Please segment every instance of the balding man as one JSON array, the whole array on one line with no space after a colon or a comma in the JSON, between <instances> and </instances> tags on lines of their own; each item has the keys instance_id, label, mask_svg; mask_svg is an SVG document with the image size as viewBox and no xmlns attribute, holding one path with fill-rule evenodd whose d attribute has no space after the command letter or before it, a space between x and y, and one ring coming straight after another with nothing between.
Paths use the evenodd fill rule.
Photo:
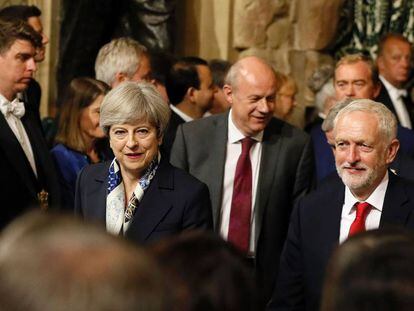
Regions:
<instances>
[{"instance_id":1,"label":"balding man","mask_svg":"<svg viewBox=\"0 0 414 311\"><path fill-rule=\"evenodd\" d=\"M272 116L275 103L277 84L274 70L262 59L255 57L246 57L235 63L230 69L223 88L227 101L231 103L232 108L229 112L183 124L178 129L171 156L171 163L186 170L207 184L211 193L215 231L243 251L255 266L263 301L269 300L275 282L280 253L286 236L288 221L294 202L309 190L313 169L313 161L309 137L303 132Z\"/></svg>"},{"instance_id":2,"label":"balding man","mask_svg":"<svg viewBox=\"0 0 414 311\"><path fill-rule=\"evenodd\" d=\"M414 120L414 109L412 100L404 87L409 78L409 75L412 68L411 57L411 43L405 37L400 34L393 33L389 33L380 39L378 47L378 56L376 61L378 68L382 87L381 91L376 100L385 104L390 110L396 114L398 122L403 126L412 129Z\"/></svg>"}]
</instances>

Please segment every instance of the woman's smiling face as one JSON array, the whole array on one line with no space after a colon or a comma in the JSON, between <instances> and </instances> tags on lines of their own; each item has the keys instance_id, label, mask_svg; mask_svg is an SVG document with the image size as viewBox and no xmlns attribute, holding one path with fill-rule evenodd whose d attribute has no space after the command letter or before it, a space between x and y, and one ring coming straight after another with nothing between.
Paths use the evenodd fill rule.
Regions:
<instances>
[{"instance_id":1,"label":"woman's smiling face","mask_svg":"<svg viewBox=\"0 0 414 311\"><path fill-rule=\"evenodd\" d=\"M133 124L115 124L110 127L109 133L110 145L116 158L120 164L121 172L126 173L131 176L141 177L151 162L157 155L162 140L158 135L157 129L147 121L144 121Z\"/></svg>"}]
</instances>

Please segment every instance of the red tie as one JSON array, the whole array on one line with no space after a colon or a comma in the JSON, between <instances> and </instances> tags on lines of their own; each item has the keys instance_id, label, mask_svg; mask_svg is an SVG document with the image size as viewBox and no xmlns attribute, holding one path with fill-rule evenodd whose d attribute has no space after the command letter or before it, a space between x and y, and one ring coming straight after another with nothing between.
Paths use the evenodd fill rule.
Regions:
<instances>
[{"instance_id":1,"label":"red tie","mask_svg":"<svg viewBox=\"0 0 414 311\"><path fill-rule=\"evenodd\" d=\"M365 221L367 216L370 211L372 206L369 203L365 202L358 202L360 203L356 203L356 215L355 219L351 225L348 236L351 236L358 233L363 232L366 230L365 225Z\"/></svg>"},{"instance_id":2,"label":"red tie","mask_svg":"<svg viewBox=\"0 0 414 311\"><path fill-rule=\"evenodd\" d=\"M230 217L228 236L228 240L244 253L247 253L249 248L250 234L251 209L252 199L252 171L249 152L254 142L254 140L248 137L241 140L242 146L242 151L237 163L233 189Z\"/></svg>"}]
</instances>

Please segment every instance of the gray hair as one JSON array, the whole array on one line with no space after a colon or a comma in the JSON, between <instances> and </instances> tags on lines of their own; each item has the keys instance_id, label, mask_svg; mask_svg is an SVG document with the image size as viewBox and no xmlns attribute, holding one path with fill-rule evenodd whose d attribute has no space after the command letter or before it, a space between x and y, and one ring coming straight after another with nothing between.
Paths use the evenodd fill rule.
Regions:
<instances>
[{"instance_id":1,"label":"gray hair","mask_svg":"<svg viewBox=\"0 0 414 311\"><path fill-rule=\"evenodd\" d=\"M344 99L336 102L332 108L331 108L324 121L323 122L321 127L324 132L330 132L334 127L334 121L336 117L340 110L348 105L356 99L348 98Z\"/></svg>"},{"instance_id":2,"label":"gray hair","mask_svg":"<svg viewBox=\"0 0 414 311\"><path fill-rule=\"evenodd\" d=\"M163 135L168 124L170 116L170 108L159 93L152 84L145 82L124 82L110 91L105 97L100 108L100 125L106 134L108 134L110 127L115 124L134 123L143 120L147 121L157 128L157 132L159 137Z\"/></svg>"},{"instance_id":3,"label":"gray hair","mask_svg":"<svg viewBox=\"0 0 414 311\"><path fill-rule=\"evenodd\" d=\"M127 37L115 39L101 47L97 56L95 63L95 67L96 79L103 81L111 86L115 79L117 73L123 73L130 77L132 77L136 71L140 63L142 55L146 53L147 49L136 41Z\"/></svg>"},{"instance_id":4,"label":"gray hair","mask_svg":"<svg viewBox=\"0 0 414 311\"><path fill-rule=\"evenodd\" d=\"M319 112L324 112L325 108L325 105L328 99L332 97L335 97L335 90L334 85L332 77L331 79L327 80L323 86L316 92L315 96L315 100L314 104L318 111Z\"/></svg>"},{"instance_id":5,"label":"gray hair","mask_svg":"<svg viewBox=\"0 0 414 311\"><path fill-rule=\"evenodd\" d=\"M334 127L335 127L339 119L352 112L357 111L367 112L373 114L375 114L378 120L378 125L380 133L387 141L389 143L396 138L397 132L397 121L395 116L384 104L368 99L355 99L344 108L340 110L334 120Z\"/></svg>"}]
</instances>

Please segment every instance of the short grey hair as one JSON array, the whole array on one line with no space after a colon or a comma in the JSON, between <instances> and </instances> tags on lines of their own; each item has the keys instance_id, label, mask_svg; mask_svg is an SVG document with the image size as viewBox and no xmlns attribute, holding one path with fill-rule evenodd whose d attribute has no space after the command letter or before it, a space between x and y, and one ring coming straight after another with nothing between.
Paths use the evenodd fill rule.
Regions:
<instances>
[{"instance_id":1,"label":"short grey hair","mask_svg":"<svg viewBox=\"0 0 414 311\"><path fill-rule=\"evenodd\" d=\"M326 103L329 98L334 98L335 96L335 90L333 80L331 77L315 94L315 100L314 104L318 111L319 112L324 112Z\"/></svg>"},{"instance_id":2,"label":"short grey hair","mask_svg":"<svg viewBox=\"0 0 414 311\"><path fill-rule=\"evenodd\" d=\"M346 98L336 102L332 108L331 108L324 121L323 122L321 127L324 132L330 132L334 127L334 121L336 117L340 110L348 105L356 99L348 98Z\"/></svg>"},{"instance_id":3,"label":"short grey hair","mask_svg":"<svg viewBox=\"0 0 414 311\"><path fill-rule=\"evenodd\" d=\"M115 81L116 75L118 73L123 73L130 77L132 77L136 71L140 63L142 57L147 51L146 47L137 42L137 41L127 37L123 37L121 38L115 39L101 47L97 56L95 63L95 67L96 79L100 80L110 85Z\"/></svg>"},{"instance_id":4,"label":"short grey hair","mask_svg":"<svg viewBox=\"0 0 414 311\"><path fill-rule=\"evenodd\" d=\"M164 100L160 94L152 84L145 82L133 82L127 81L112 89L105 97L100 108L100 125L107 135L111 126L115 124L124 124L128 123L132 124L139 121L145 120L157 128L157 133L160 138L163 135L170 119L170 109L168 105Z\"/></svg>"},{"instance_id":5,"label":"short grey hair","mask_svg":"<svg viewBox=\"0 0 414 311\"><path fill-rule=\"evenodd\" d=\"M367 112L376 115L378 121L378 125L380 133L387 141L388 145L392 140L396 138L397 134L397 121L395 116L384 104L368 99L355 99L345 107L339 111L337 115L334 120L334 127L335 127L339 119L352 112L357 111Z\"/></svg>"}]
</instances>

